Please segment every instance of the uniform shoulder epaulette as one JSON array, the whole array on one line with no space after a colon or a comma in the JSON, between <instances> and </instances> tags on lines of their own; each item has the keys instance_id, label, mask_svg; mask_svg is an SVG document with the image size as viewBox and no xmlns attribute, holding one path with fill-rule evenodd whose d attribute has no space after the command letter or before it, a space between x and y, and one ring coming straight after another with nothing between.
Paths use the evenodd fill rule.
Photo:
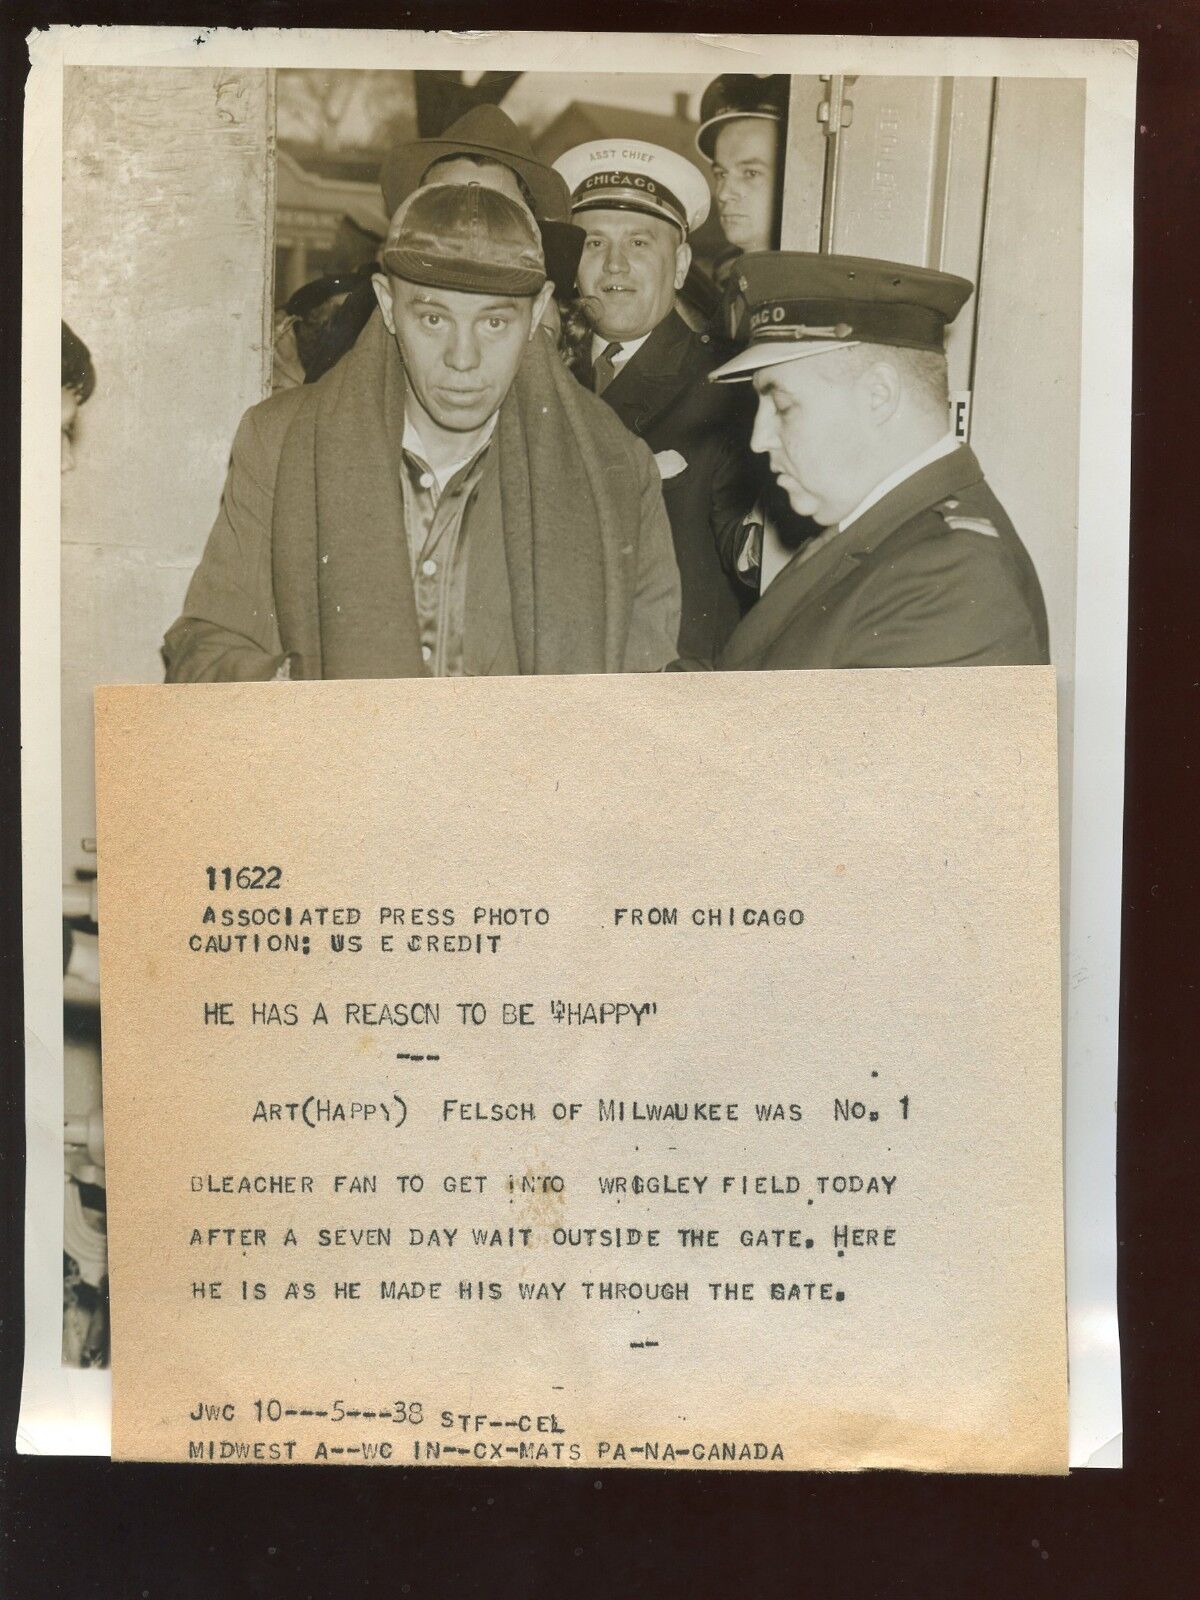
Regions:
<instances>
[{"instance_id":1,"label":"uniform shoulder epaulette","mask_svg":"<svg viewBox=\"0 0 1200 1600\"><path fill-rule=\"evenodd\" d=\"M960 514L960 502L954 498L948 498L932 508L943 520L947 529L973 533L987 537L1000 538L1000 532L988 518Z\"/></svg>"}]
</instances>

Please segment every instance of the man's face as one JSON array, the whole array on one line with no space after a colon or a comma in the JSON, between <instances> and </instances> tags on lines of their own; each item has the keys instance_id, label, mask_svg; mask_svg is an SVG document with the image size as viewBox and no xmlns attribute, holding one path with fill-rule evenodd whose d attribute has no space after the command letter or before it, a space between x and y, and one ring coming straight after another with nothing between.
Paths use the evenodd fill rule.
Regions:
<instances>
[{"instance_id":1,"label":"man's face","mask_svg":"<svg viewBox=\"0 0 1200 1600\"><path fill-rule=\"evenodd\" d=\"M780 126L774 120L758 118L732 120L721 128L715 140L712 175L721 227L727 241L745 251L771 249L775 220L777 151Z\"/></svg>"},{"instance_id":2,"label":"man's face","mask_svg":"<svg viewBox=\"0 0 1200 1600\"><path fill-rule=\"evenodd\" d=\"M618 210L594 210L578 213L574 220L585 228L586 236L577 277L580 292L586 299L588 317L596 331L607 340L633 340L649 333L673 310L675 290L683 285L692 255L679 230L666 220L640 213Z\"/></svg>"},{"instance_id":3,"label":"man's face","mask_svg":"<svg viewBox=\"0 0 1200 1600\"><path fill-rule=\"evenodd\" d=\"M535 297L514 297L426 287L392 277L385 281L374 279L385 323L398 342L412 395L434 423L446 431L468 433L481 428L502 403L516 375L549 291L549 285Z\"/></svg>"},{"instance_id":4,"label":"man's face","mask_svg":"<svg viewBox=\"0 0 1200 1600\"><path fill-rule=\"evenodd\" d=\"M872 404L869 376L850 377L844 372L840 350L806 357L758 371L753 382L760 399L750 447L769 456L772 471L797 512L827 527L841 520L873 487Z\"/></svg>"},{"instance_id":5,"label":"man's face","mask_svg":"<svg viewBox=\"0 0 1200 1600\"><path fill-rule=\"evenodd\" d=\"M449 156L437 162L426 171L421 182L422 187L441 185L466 185L473 183L500 192L523 206L527 204L514 171L498 162L473 160L465 156Z\"/></svg>"}]
</instances>

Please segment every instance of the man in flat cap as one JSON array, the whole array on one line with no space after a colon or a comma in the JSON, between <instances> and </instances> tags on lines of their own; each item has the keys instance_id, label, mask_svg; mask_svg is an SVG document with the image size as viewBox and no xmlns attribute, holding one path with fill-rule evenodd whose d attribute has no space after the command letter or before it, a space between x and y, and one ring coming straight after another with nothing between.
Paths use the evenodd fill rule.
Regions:
<instances>
[{"instance_id":1,"label":"man in flat cap","mask_svg":"<svg viewBox=\"0 0 1200 1600\"><path fill-rule=\"evenodd\" d=\"M482 675L656 670L676 655L680 583L654 459L593 396L582 391L535 329L550 290L537 222L523 202L479 183L423 186L405 200L393 217L375 285L379 307L351 351L316 384L284 391L248 411L239 428L219 517L164 651L172 681Z\"/></svg>"},{"instance_id":2,"label":"man in flat cap","mask_svg":"<svg viewBox=\"0 0 1200 1600\"><path fill-rule=\"evenodd\" d=\"M439 136L411 139L392 147L382 165L379 179L388 218L420 186L475 182L497 190L526 205L539 224L548 277L554 282L556 296L573 299L576 294L575 278L583 241L582 231L569 222L569 194L561 177L535 155L526 133L495 105L481 105L467 112ZM375 295L369 280L353 287L342 305L333 313L323 331L319 377L351 348L375 307ZM561 327L556 299L550 299L542 311L541 325L553 340L558 340ZM290 381L315 381L302 373Z\"/></svg>"},{"instance_id":3,"label":"man in flat cap","mask_svg":"<svg viewBox=\"0 0 1200 1600\"><path fill-rule=\"evenodd\" d=\"M593 333L578 374L656 454L682 581L681 653L712 654L722 645L742 615L737 586L725 572L719 550L729 543L754 497L753 467L748 448L750 409L737 394L708 385L707 376L728 352L713 335L692 330L675 309L675 292L683 285L691 260L689 234L707 217L711 192L696 165L662 146L632 140L614 140L576 146L554 163L571 190L573 220L586 231L578 278Z\"/></svg>"},{"instance_id":4,"label":"man in flat cap","mask_svg":"<svg viewBox=\"0 0 1200 1600\"><path fill-rule=\"evenodd\" d=\"M380 172L380 184L389 218L416 188L436 184L478 182L524 202L538 221L548 273L559 295L573 296L583 233L570 223L570 195L560 174L537 157L525 131L497 106L486 104L471 109L438 136L415 139L396 145L385 159Z\"/></svg>"},{"instance_id":5,"label":"man in flat cap","mask_svg":"<svg viewBox=\"0 0 1200 1600\"><path fill-rule=\"evenodd\" d=\"M1039 664L1049 661L1046 612L1034 566L972 452L949 434L944 332L973 290L969 281L940 272L886 261L797 253L762 253L742 257L737 270L749 347L712 374L718 383L752 379L759 405L751 445L764 454L795 511L813 518L824 531L794 555L711 664L722 670Z\"/></svg>"}]
</instances>

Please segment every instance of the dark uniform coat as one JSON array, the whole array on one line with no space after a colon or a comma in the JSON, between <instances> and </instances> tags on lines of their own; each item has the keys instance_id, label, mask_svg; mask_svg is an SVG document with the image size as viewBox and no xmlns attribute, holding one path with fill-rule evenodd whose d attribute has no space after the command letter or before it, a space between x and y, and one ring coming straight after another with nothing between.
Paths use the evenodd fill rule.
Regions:
<instances>
[{"instance_id":1,"label":"dark uniform coat","mask_svg":"<svg viewBox=\"0 0 1200 1600\"><path fill-rule=\"evenodd\" d=\"M737 543L733 530L755 500L755 483L749 441L755 402L749 386L710 384L706 375L732 352L714 336L693 331L673 310L619 370L601 396L634 434L643 439L660 459L663 492L682 582L682 613L679 654L711 658L724 643L740 619L747 600L722 565L721 550ZM577 370L585 386L592 387L590 340ZM664 456L671 451L680 461Z\"/></svg>"},{"instance_id":2,"label":"dark uniform coat","mask_svg":"<svg viewBox=\"0 0 1200 1600\"><path fill-rule=\"evenodd\" d=\"M906 479L806 560L794 560L782 570L713 661L681 661L682 667L712 665L720 670L1045 664L1049 660L1047 619L1034 565L969 448L961 447Z\"/></svg>"}]
</instances>

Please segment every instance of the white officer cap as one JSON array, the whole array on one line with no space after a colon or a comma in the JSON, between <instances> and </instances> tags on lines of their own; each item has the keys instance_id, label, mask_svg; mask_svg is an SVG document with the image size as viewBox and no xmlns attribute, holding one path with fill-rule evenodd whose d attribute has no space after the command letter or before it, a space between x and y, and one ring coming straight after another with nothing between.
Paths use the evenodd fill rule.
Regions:
<instances>
[{"instance_id":1,"label":"white officer cap","mask_svg":"<svg viewBox=\"0 0 1200 1600\"><path fill-rule=\"evenodd\" d=\"M678 226L686 234L702 225L710 209L711 195L707 179L695 164L665 147L638 140L603 140L577 146L561 155L553 165L571 189L573 217L593 209L614 209L634 211L662 217Z\"/></svg>"}]
</instances>

